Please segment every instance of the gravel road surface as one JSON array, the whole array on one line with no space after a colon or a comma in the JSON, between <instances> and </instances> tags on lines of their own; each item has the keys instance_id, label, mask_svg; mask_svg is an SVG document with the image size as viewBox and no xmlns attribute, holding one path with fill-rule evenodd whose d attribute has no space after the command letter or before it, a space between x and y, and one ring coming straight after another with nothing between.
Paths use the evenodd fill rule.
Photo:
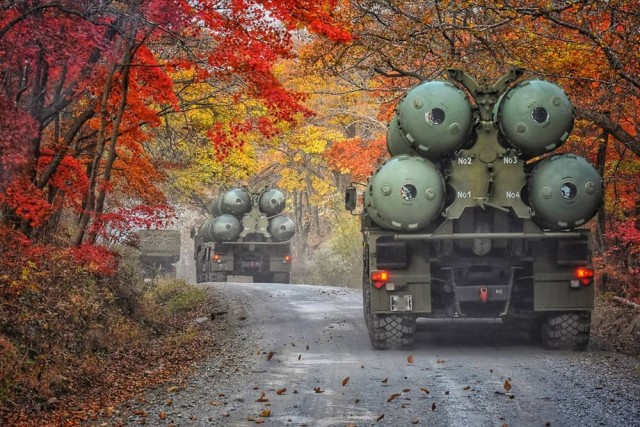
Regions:
<instances>
[{"instance_id":1,"label":"gravel road surface","mask_svg":"<svg viewBox=\"0 0 640 427\"><path fill-rule=\"evenodd\" d=\"M406 350L376 351L370 345L363 320L361 292L355 289L301 285L236 283L203 284L220 303L207 323L225 322L226 329L219 345L194 375L179 383L149 392L119 412L124 425L171 426L253 426L259 424L280 426L640 426L640 361L617 353L598 350L594 344L584 352L550 351L530 342L526 336L506 329L500 322L419 320L415 347Z\"/></svg>"}]
</instances>

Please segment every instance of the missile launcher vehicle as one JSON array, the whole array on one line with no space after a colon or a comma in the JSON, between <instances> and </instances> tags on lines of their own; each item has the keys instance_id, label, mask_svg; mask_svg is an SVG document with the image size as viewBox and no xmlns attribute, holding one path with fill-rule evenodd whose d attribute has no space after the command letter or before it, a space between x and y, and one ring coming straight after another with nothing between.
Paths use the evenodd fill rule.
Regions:
<instances>
[{"instance_id":1,"label":"missile launcher vehicle","mask_svg":"<svg viewBox=\"0 0 640 427\"><path fill-rule=\"evenodd\" d=\"M174 264L178 262L180 258L181 240L179 230L139 230L137 233L140 240L140 251L139 260L141 264L144 277L151 278L160 275L171 277L175 277L176 271Z\"/></svg>"},{"instance_id":2,"label":"missile launcher vehicle","mask_svg":"<svg viewBox=\"0 0 640 427\"><path fill-rule=\"evenodd\" d=\"M591 312L594 302L594 273L591 257L589 230L582 228L597 212L603 200L603 179L588 161L574 154L556 152L569 137L573 124L573 107L564 91L554 83L538 79L520 81L523 71L515 68L495 82L477 81L461 70L448 70L448 80L423 82L409 90L400 102L388 127L387 144L391 157L371 175L365 187L360 217L363 236L363 300L365 320L373 348L401 347L413 344L417 318L498 318L518 328L524 328L550 348L583 349L588 344ZM352 212L360 201L355 185L346 188L345 207Z\"/></svg>"},{"instance_id":3,"label":"missile launcher vehicle","mask_svg":"<svg viewBox=\"0 0 640 427\"><path fill-rule=\"evenodd\" d=\"M196 282L223 282L227 280L228 275L252 276L254 282L267 282L290 283L291 253L290 240L295 232L294 222L289 218L281 214L285 207L286 201L284 194L280 190L273 188L263 188L257 191L253 191L246 188L237 188L225 192L213 201L209 209L211 214L197 230L191 230L195 246Z\"/></svg>"}]
</instances>

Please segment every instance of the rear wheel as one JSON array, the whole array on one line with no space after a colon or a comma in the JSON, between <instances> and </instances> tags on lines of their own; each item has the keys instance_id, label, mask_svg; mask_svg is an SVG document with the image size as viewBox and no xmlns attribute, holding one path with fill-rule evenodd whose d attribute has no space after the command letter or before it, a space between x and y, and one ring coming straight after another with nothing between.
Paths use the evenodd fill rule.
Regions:
<instances>
[{"instance_id":1,"label":"rear wheel","mask_svg":"<svg viewBox=\"0 0 640 427\"><path fill-rule=\"evenodd\" d=\"M221 271L216 271L211 273L211 281L214 282L226 282L227 280L227 272Z\"/></svg>"},{"instance_id":2,"label":"rear wheel","mask_svg":"<svg viewBox=\"0 0 640 427\"><path fill-rule=\"evenodd\" d=\"M372 346L377 349L398 348L410 346L414 344L414 340L416 328L416 321L413 316L392 314L386 314L382 315L373 315L371 321L371 326L369 330L369 334Z\"/></svg>"},{"instance_id":3,"label":"rear wheel","mask_svg":"<svg viewBox=\"0 0 640 427\"><path fill-rule=\"evenodd\" d=\"M288 284L290 281L290 273L288 272L277 272L273 274L273 282L275 283L279 283Z\"/></svg>"},{"instance_id":4,"label":"rear wheel","mask_svg":"<svg viewBox=\"0 0 640 427\"><path fill-rule=\"evenodd\" d=\"M570 313L553 314L545 318L541 328L541 337L544 346L551 349L565 349L584 350L588 344L590 332L591 312L568 312Z\"/></svg>"}]
</instances>

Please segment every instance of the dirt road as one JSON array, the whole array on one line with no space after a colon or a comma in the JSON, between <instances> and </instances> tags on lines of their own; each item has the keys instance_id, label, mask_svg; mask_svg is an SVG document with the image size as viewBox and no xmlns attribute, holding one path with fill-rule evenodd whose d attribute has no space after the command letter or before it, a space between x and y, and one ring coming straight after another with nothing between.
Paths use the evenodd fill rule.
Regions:
<instances>
[{"instance_id":1,"label":"dirt road","mask_svg":"<svg viewBox=\"0 0 640 427\"><path fill-rule=\"evenodd\" d=\"M127 425L139 425L142 418L147 426L252 426L258 424L278 426L548 426L640 426L640 362L636 359L590 347L585 352L550 351L528 341L526 336L507 330L498 322L442 321L419 321L415 347L401 351L376 351L371 348L363 321L361 292L352 289L298 285L229 283L204 285L225 305L213 315L213 322L227 322L228 327L224 354L216 354L185 382L151 392L122 413Z\"/></svg>"}]
</instances>

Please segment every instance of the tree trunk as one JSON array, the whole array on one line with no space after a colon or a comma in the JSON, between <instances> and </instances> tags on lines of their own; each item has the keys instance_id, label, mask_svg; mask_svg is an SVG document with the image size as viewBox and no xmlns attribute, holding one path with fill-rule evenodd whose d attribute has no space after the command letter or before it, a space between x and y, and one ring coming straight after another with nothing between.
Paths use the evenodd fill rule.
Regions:
<instances>
[{"instance_id":1,"label":"tree trunk","mask_svg":"<svg viewBox=\"0 0 640 427\"><path fill-rule=\"evenodd\" d=\"M113 165L117 157L117 140L121 123L126 109L129 86L130 66L132 55L134 47L128 42L123 63L125 64L121 76L122 84L122 91L120 103L113 125L113 129L108 148L107 158L102 177L102 183L110 183ZM102 185L98 194L94 211L95 216L99 216L103 213L107 190L106 186ZM97 236L97 228L89 234L88 240L91 244L95 243Z\"/></svg>"},{"instance_id":2,"label":"tree trunk","mask_svg":"<svg viewBox=\"0 0 640 427\"><path fill-rule=\"evenodd\" d=\"M117 64L114 63L109 71L105 81L99 112L100 124L92 163L89 170L89 184L87 193L84 203L84 208L79 220L76 233L72 240L72 244L77 247L81 245L84 237L85 232L91 218L95 204L97 181L100 163L103 156L105 143L106 135L108 101L117 67ZM119 46L121 42L116 43Z\"/></svg>"},{"instance_id":3,"label":"tree trunk","mask_svg":"<svg viewBox=\"0 0 640 427\"><path fill-rule=\"evenodd\" d=\"M609 141L609 133L605 130L598 139L599 143L597 155L597 162L596 167L600 174L600 175L604 177L606 169L606 160ZM595 239L599 252L603 254L606 250L606 243L604 239L604 234L606 230L606 212L604 203L602 203L598 211L597 233Z\"/></svg>"}]
</instances>

